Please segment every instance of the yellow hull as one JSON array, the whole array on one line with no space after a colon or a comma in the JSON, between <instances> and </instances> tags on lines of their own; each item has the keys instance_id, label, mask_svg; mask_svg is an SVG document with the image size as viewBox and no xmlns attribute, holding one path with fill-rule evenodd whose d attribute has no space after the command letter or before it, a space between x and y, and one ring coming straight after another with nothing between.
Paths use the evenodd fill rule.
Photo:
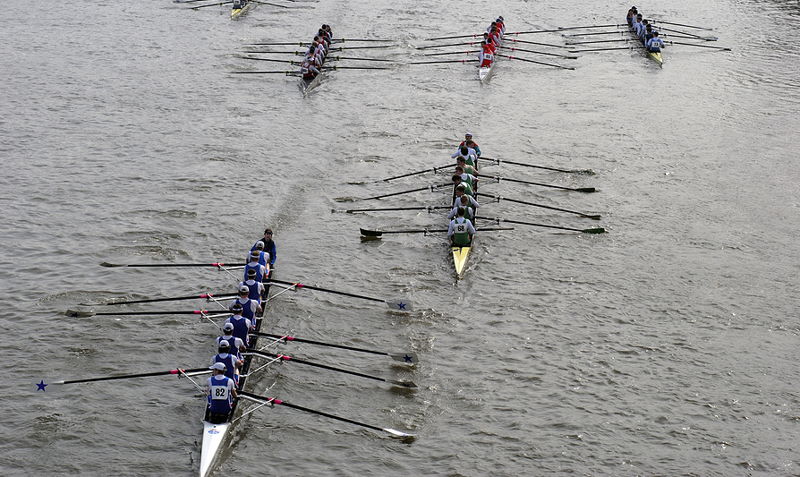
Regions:
<instances>
[{"instance_id":1,"label":"yellow hull","mask_svg":"<svg viewBox=\"0 0 800 477\"><path fill-rule=\"evenodd\" d=\"M466 267L467 262L472 246L458 247L454 246L451 247L455 269L457 276L461 277Z\"/></svg>"}]
</instances>

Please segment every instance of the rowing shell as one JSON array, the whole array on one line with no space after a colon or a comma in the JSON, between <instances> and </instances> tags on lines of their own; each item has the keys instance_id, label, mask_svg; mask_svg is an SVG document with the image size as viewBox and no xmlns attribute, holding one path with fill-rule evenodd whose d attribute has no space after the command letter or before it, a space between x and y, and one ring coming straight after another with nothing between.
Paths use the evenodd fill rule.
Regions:
<instances>
[{"instance_id":1,"label":"rowing shell","mask_svg":"<svg viewBox=\"0 0 800 477\"><path fill-rule=\"evenodd\" d=\"M228 421L221 424L214 424L204 420L200 467L199 472L199 477L206 477L220 459L223 446L228 440L234 423L241 417L242 412L237 402ZM244 390L248 379L246 376L251 365L252 356L246 356L244 362L241 373L239 390ZM256 316L256 322L255 327L256 331L260 331L263 319L263 315L266 309L270 286L268 283L265 283L265 291L262 310L260 314ZM250 341L250 346L254 348L257 343L258 337L251 334Z\"/></svg>"},{"instance_id":2,"label":"rowing shell","mask_svg":"<svg viewBox=\"0 0 800 477\"><path fill-rule=\"evenodd\" d=\"M230 16L231 20L237 20L241 17L246 15L249 11L257 6L257 2L254 1L250 1L245 4L243 8L232 8Z\"/></svg>"}]
</instances>

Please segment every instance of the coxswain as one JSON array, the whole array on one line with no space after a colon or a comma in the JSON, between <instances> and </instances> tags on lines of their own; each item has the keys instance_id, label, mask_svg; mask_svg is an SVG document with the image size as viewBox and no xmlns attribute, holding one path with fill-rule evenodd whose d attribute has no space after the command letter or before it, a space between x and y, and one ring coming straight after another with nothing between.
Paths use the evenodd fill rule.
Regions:
<instances>
[{"instance_id":1,"label":"coxswain","mask_svg":"<svg viewBox=\"0 0 800 477\"><path fill-rule=\"evenodd\" d=\"M457 152L451 155L451 159L452 158L464 157L466 164L474 166L477 156L474 150L470 150L465 144L464 146L460 146Z\"/></svg>"},{"instance_id":2,"label":"coxswain","mask_svg":"<svg viewBox=\"0 0 800 477\"><path fill-rule=\"evenodd\" d=\"M245 265L244 270L244 278L246 279L248 276L248 271L252 269L256 271L256 281L263 281L263 279L269 275L269 270L268 266L262 265L259 261L261 254L258 250L255 250L250 253L250 261Z\"/></svg>"},{"instance_id":3,"label":"coxswain","mask_svg":"<svg viewBox=\"0 0 800 477\"><path fill-rule=\"evenodd\" d=\"M660 52L662 48L666 46L663 40L659 36L659 32L654 30L653 35L645 44L647 51L652 52Z\"/></svg>"},{"instance_id":4,"label":"coxswain","mask_svg":"<svg viewBox=\"0 0 800 477\"><path fill-rule=\"evenodd\" d=\"M632 6L627 13L626 18L627 23L631 28L633 25L633 21L635 17L638 12L635 6Z\"/></svg>"},{"instance_id":5,"label":"coxswain","mask_svg":"<svg viewBox=\"0 0 800 477\"><path fill-rule=\"evenodd\" d=\"M221 424L227 422L233 408L233 399L238 398L235 381L225 375L227 368L225 364L221 362L216 362L209 367L212 371L212 376L208 378L207 382L208 388L208 404L206 416L206 421L213 424Z\"/></svg>"},{"instance_id":6,"label":"coxswain","mask_svg":"<svg viewBox=\"0 0 800 477\"><path fill-rule=\"evenodd\" d=\"M461 176L455 173L452 177L452 181L456 190L460 187L463 187L464 193L470 196L474 196L474 191L472 186L467 183L468 182L463 181Z\"/></svg>"},{"instance_id":7,"label":"coxswain","mask_svg":"<svg viewBox=\"0 0 800 477\"><path fill-rule=\"evenodd\" d=\"M257 313L261 313L262 307L259 300L250 299L250 288L246 285L240 285L238 291L238 297L230 304L229 308L238 302L242 307L242 316L254 322Z\"/></svg>"},{"instance_id":8,"label":"coxswain","mask_svg":"<svg viewBox=\"0 0 800 477\"><path fill-rule=\"evenodd\" d=\"M222 341L226 341L230 345L231 353L235 355L237 359L242 360L242 353L247 350L244 341L232 334L234 327L232 323L225 323L222 328L223 334L216 339L218 349Z\"/></svg>"},{"instance_id":9,"label":"coxswain","mask_svg":"<svg viewBox=\"0 0 800 477\"><path fill-rule=\"evenodd\" d=\"M235 304L230 307L232 315L227 319L225 323L231 323L234 327L232 334L243 341L247 347L249 344L248 333L254 329L253 322L250 320L242 316L242 309L241 305Z\"/></svg>"},{"instance_id":10,"label":"coxswain","mask_svg":"<svg viewBox=\"0 0 800 477\"><path fill-rule=\"evenodd\" d=\"M494 59L493 47L486 42L488 41L481 41L481 50L478 56L480 63L480 68L486 68L490 67Z\"/></svg>"},{"instance_id":11,"label":"coxswain","mask_svg":"<svg viewBox=\"0 0 800 477\"><path fill-rule=\"evenodd\" d=\"M252 300L258 301L260 303L265 293L265 286L261 280L256 280L256 275L257 273L255 269L252 269L247 272L248 274L247 279L239 284L240 288L245 285L249 290L248 298Z\"/></svg>"},{"instance_id":12,"label":"coxswain","mask_svg":"<svg viewBox=\"0 0 800 477\"><path fill-rule=\"evenodd\" d=\"M223 363L226 367L225 376L234 380L234 383L238 386L238 368L242 366L243 362L235 355L231 353L231 344L227 341L223 340L218 343L218 353L211 359L212 366L217 363Z\"/></svg>"},{"instance_id":13,"label":"coxswain","mask_svg":"<svg viewBox=\"0 0 800 477\"><path fill-rule=\"evenodd\" d=\"M465 191L465 187L455 187L455 197L453 205L456 206L463 200L462 197L467 197L467 200L472 208L476 210L479 206L479 204L474 197L466 194Z\"/></svg>"},{"instance_id":14,"label":"coxswain","mask_svg":"<svg viewBox=\"0 0 800 477\"><path fill-rule=\"evenodd\" d=\"M248 0L233 0L232 5L232 9L242 9L246 5L247 1Z\"/></svg>"},{"instance_id":15,"label":"coxswain","mask_svg":"<svg viewBox=\"0 0 800 477\"><path fill-rule=\"evenodd\" d=\"M457 198L452 210L448 215L448 219L450 220L454 219L457 215L459 209L462 208L465 210L465 218L469 219L469 220L474 222L475 209L473 208L471 203L470 196L464 194ZM473 197L472 201L474 201Z\"/></svg>"},{"instance_id":16,"label":"coxswain","mask_svg":"<svg viewBox=\"0 0 800 477\"><path fill-rule=\"evenodd\" d=\"M481 152L478 144L473 141L473 136L470 131L465 133L465 138L459 145L459 147L463 146L467 146L468 148L473 150L475 155L480 158Z\"/></svg>"},{"instance_id":17,"label":"coxswain","mask_svg":"<svg viewBox=\"0 0 800 477\"><path fill-rule=\"evenodd\" d=\"M256 244L261 241L264 245L264 251L269 254L269 260L270 268L273 269L276 259L276 246L273 240L273 232L271 228L265 228L263 238L256 242L251 249L251 251L256 249Z\"/></svg>"},{"instance_id":18,"label":"coxswain","mask_svg":"<svg viewBox=\"0 0 800 477\"><path fill-rule=\"evenodd\" d=\"M464 208L459 208L457 212L457 216L451 221L448 230L448 236L452 246L462 247L470 245L476 231L471 221L465 218L466 212Z\"/></svg>"}]
</instances>

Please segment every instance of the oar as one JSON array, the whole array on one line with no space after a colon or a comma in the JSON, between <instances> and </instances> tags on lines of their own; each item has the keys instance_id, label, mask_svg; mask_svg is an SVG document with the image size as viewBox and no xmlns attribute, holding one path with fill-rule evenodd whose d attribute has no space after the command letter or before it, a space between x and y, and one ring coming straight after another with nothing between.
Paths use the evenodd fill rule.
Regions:
<instances>
[{"instance_id":1,"label":"oar","mask_svg":"<svg viewBox=\"0 0 800 477\"><path fill-rule=\"evenodd\" d=\"M375 182L381 182L379 181L388 182L397 179L413 176L430 172L436 173L444 169L451 168L458 164L449 164L447 165L438 167L430 168L422 170L391 177L377 181Z\"/></svg>"},{"instance_id":2,"label":"oar","mask_svg":"<svg viewBox=\"0 0 800 477\"><path fill-rule=\"evenodd\" d=\"M238 58L242 59L258 61L274 62L285 63L295 65L300 65L300 62L293 61L289 60L285 60L265 58L260 58L245 56L239 56Z\"/></svg>"},{"instance_id":3,"label":"oar","mask_svg":"<svg viewBox=\"0 0 800 477\"><path fill-rule=\"evenodd\" d=\"M510 42L528 44L558 48L566 49L567 47L563 45L552 44L546 43L536 42L530 41L511 38L505 38L503 42Z\"/></svg>"},{"instance_id":4,"label":"oar","mask_svg":"<svg viewBox=\"0 0 800 477\"><path fill-rule=\"evenodd\" d=\"M567 59L575 59L579 58L575 56L570 56L540 51L521 48L500 46L500 49L508 50L513 51L519 51L556 57Z\"/></svg>"},{"instance_id":5,"label":"oar","mask_svg":"<svg viewBox=\"0 0 800 477\"><path fill-rule=\"evenodd\" d=\"M603 25L578 26L568 27L559 27L556 31L573 30L586 29L601 28L612 27L627 26L627 24L605 24Z\"/></svg>"},{"instance_id":6,"label":"oar","mask_svg":"<svg viewBox=\"0 0 800 477\"><path fill-rule=\"evenodd\" d=\"M589 49L585 49L569 50L571 53L588 52L604 51L619 50L629 50L632 48L630 47L613 47L609 48L603 48Z\"/></svg>"},{"instance_id":7,"label":"oar","mask_svg":"<svg viewBox=\"0 0 800 477\"><path fill-rule=\"evenodd\" d=\"M374 200L401 195L427 190L433 192L437 189L443 187L449 186L453 183L444 183L446 184L432 185L398 192L371 197L360 199L361 201Z\"/></svg>"},{"instance_id":8,"label":"oar","mask_svg":"<svg viewBox=\"0 0 800 477\"><path fill-rule=\"evenodd\" d=\"M618 38L620 39L604 40L581 41L575 42L571 41L567 44L571 46L573 45L577 45L594 44L603 43L626 42L630 42L634 40L630 38Z\"/></svg>"},{"instance_id":9,"label":"oar","mask_svg":"<svg viewBox=\"0 0 800 477\"><path fill-rule=\"evenodd\" d=\"M418 50L436 48L441 48L455 46L462 46L473 45L477 43L475 42L460 42L462 43L457 43L438 45L431 45L419 47L414 48Z\"/></svg>"},{"instance_id":10,"label":"oar","mask_svg":"<svg viewBox=\"0 0 800 477\"><path fill-rule=\"evenodd\" d=\"M110 306L158 302L177 301L197 299L205 299L209 301L215 298L222 299L236 297L237 293L224 293L218 294L206 293L176 297L170 297L150 299L135 300L114 302L91 304L80 303L79 306Z\"/></svg>"},{"instance_id":11,"label":"oar","mask_svg":"<svg viewBox=\"0 0 800 477\"><path fill-rule=\"evenodd\" d=\"M403 362L409 364L416 364L418 360L416 353L392 353L336 344L294 337L293 336L256 332L251 332L257 336L262 336L274 338L284 342L295 342L335 348L378 355L388 356L394 360Z\"/></svg>"},{"instance_id":12,"label":"oar","mask_svg":"<svg viewBox=\"0 0 800 477\"><path fill-rule=\"evenodd\" d=\"M299 73L295 71L234 71L229 74L283 74L289 76L295 75L299 75Z\"/></svg>"},{"instance_id":13,"label":"oar","mask_svg":"<svg viewBox=\"0 0 800 477\"><path fill-rule=\"evenodd\" d=\"M692 34L692 33L679 30L672 29L664 27L660 27L660 30L684 35L688 37L699 39L706 41L717 41L719 37L713 36L703 36Z\"/></svg>"},{"instance_id":14,"label":"oar","mask_svg":"<svg viewBox=\"0 0 800 477\"><path fill-rule=\"evenodd\" d=\"M480 62L476 59L472 59L470 60L447 60L435 61L415 62L405 63L411 65L434 64L455 63L465 63Z\"/></svg>"},{"instance_id":15,"label":"oar","mask_svg":"<svg viewBox=\"0 0 800 477\"><path fill-rule=\"evenodd\" d=\"M543 62L527 59L517 57L508 55L497 55L497 56L515 60L523 61L543 65L564 69L571 70L575 70L575 67L567 67L560 65Z\"/></svg>"},{"instance_id":16,"label":"oar","mask_svg":"<svg viewBox=\"0 0 800 477\"><path fill-rule=\"evenodd\" d=\"M551 167L530 164L498 159L497 158L481 157L481 160L488 160L495 164L499 165L504 163L526 167L535 168L554 171L558 172L569 173L578 173L589 174L594 175L594 171L590 169L578 170L569 170Z\"/></svg>"},{"instance_id":17,"label":"oar","mask_svg":"<svg viewBox=\"0 0 800 477\"><path fill-rule=\"evenodd\" d=\"M303 283L267 278L264 283L270 283L270 282L295 286L298 289L306 289L319 291L339 295L362 299L375 302L383 303L387 304L390 308L400 311L409 311L413 310L412 304L406 300L387 300L346 292L303 284Z\"/></svg>"},{"instance_id":18,"label":"oar","mask_svg":"<svg viewBox=\"0 0 800 477\"><path fill-rule=\"evenodd\" d=\"M417 388L416 384L410 381L396 380L389 379L332 366L305 360L286 355L253 350L249 350L241 354L263 357L275 358L285 362L292 362L328 370L356 376L364 378L378 381L402 387L411 388Z\"/></svg>"},{"instance_id":19,"label":"oar","mask_svg":"<svg viewBox=\"0 0 800 477\"><path fill-rule=\"evenodd\" d=\"M466 50L466 51L448 52L432 53L426 54L421 55L423 56L439 56L454 55L463 54L478 53L481 51L479 50Z\"/></svg>"},{"instance_id":20,"label":"oar","mask_svg":"<svg viewBox=\"0 0 800 477\"><path fill-rule=\"evenodd\" d=\"M605 229L601 227L596 227L585 229L581 229L566 227L535 223L499 218L477 217L475 218L477 219L494 221L498 223L503 222L524 225L564 230L573 231L590 234L598 234L605 233Z\"/></svg>"},{"instance_id":21,"label":"oar","mask_svg":"<svg viewBox=\"0 0 800 477\"><path fill-rule=\"evenodd\" d=\"M625 32L620 30L614 30L616 31L602 32L583 33L575 34L562 34L562 36L570 38L573 37L598 36L596 35L625 35Z\"/></svg>"},{"instance_id":22,"label":"oar","mask_svg":"<svg viewBox=\"0 0 800 477\"><path fill-rule=\"evenodd\" d=\"M448 232L448 229L421 229L399 230L394 230L390 231L386 230L370 230L361 228L360 231L361 235L371 237L379 237L385 234L416 234L420 233L424 235L436 233L444 233ZM501 231L514 230L514 227L497 227L493 228L483 228L477 229L478 232L495 231Z\"/></svg>"},{"instance_id":23,"label":"oar","mask_svg":"<svg viewBox=\"0 0 800 477\"><path fill-rule=\"evenodd\" d=\"M732 51L731 48L719 47L708 45L696 44L679 42L669 41L668 41L664 43L667 43L673 45L693 46L695 47L708 48L717 50L722 51Z\"/></svg>"},{"instance_id":24,"label":"oar","mask_svg":"<svg viewBox=\"0 0 800 477\"><path fill-rule=\"evenodd\" d=\"M171 311L138 311L116 312L95 312L72 310L67 310L64 315L71 317L111 316L123 316L146 315L186 315L190 314L197 315L207 314L209 310L193 310Z\"/></svg>"},{"instance_id":25,"label":"oar","mask_svg":"<svg viewBox=\"0 0 800 477\"><path fill-rule=\"evenodd\" d=\"M205 263L177 263L155 264L117 264L106 262L102 262L99 266L108 267L143 267L158 268L181 267L214 267L219 268L224 266L231 267L238 267L245 266L245 263L234 263L232 264L219 262Z\"/></svg>"},{"instance_id":26,"label":"oar","mask_svg":"<svg viewBox=\"0 0 800 477\"><path fill-rule=\"evenodd\" d=\"M395 68L387 67L372 67L366 66L360 67L362 66L323 66L319 69L332 70L352 69L355 70L389 70Z\"/></svg>"},{"instance_id":27,"label":"oar","mask_svg":"<svg viewBox=\"0 0 800 477\"><path fill-rule=\"evenodd\" d=\"M332 209L332 213L340 212L347 213L373 212L396 211L418 210L422 210L430 212L434 210L447 209L452 209L452 207L442 206L414 206L410 207L396 207L376 208L372 208L352 209L342 210Z\"/></svg>"},{"instance_id":28,"label":"oar","mask_svg":"<svg viewBox=\"0 0 800 477\"><path fill-rule=\"evenodd\" d=\"M695 26L665 21L653 19L649 19L649 21L653 22L666 24L690 28L703 30L710 31L714 31L714 29L705 27Z\"/></svg>"},{"instance_id":29,"label":"oar","mask_svg":"<svg viewBox=\"0 0 800 477\"><path fill-rule=\"evenodd\" d=\"M585 218L589 218L595 220L600 220L601 216L588 214L572 210L560 208L514 199L499 196L489 195L484 196L489 197L494 199L498 201L504 200L505 201L527 205L546 209L559 211L569 213L580 216Z\"/></svg>"},{"instance_id":30,"label":"oar","mask_svg":"<svg viewBox=\"0 0 800 477\"><path fill-rule=\"evenodd\" d=\"M325 412L308 408L294 404L275 398L263 396L243 391L239 391L239 396L264 405L282 405L290 408L309 413L352 424L358 426L378 431L386 432L392 436L405 439L413 439L415 435L389 428L384 428L364 423Z\"/></svg>"},{"instance_id":31,"label":"oar","mask_svg":"<svg viewBox=\"0 0 800 477\"><path fill-rule=\"evenodd\" d=\"M565 190L586 193L592 193L597 191L594 187L577 188L573 188L555 185L541 183L503 177L495 176L493 177L489 177L489 179L493 179L498 182L505 181L524 184Z\"/></svg>"},{"instance_id":32,"label":"oar","mask_svg":"<svg viewBox=\"0 0 800 477\"><path fill-rule=\"evenodd\" d=\"M210 4L191 7L192 10L196 10L202 8L217 6L233 3L233 1L224 1L226 2L222 2Z\"/></svg>"},{"instance_id":33,"label":"oar","mask_svg":"<svg viewBox=\"0 0 800 477\"><path fill-rule=\"evenodd\" d=\"M471 38L476 38L481 37L484 35L482 34L469 34L465 35L458 35L454 36L438 37L425 39L424 41L430 41L443 40L450 39Z\"/></svg>"},{"instance_id":34,"label":"oar","mask_svg":"<svg viewBox=\"0 0 800 477\"><path fill-rule=\"evenodd\" d=\"M387 59L369 58L348 57L340 56L335 56L334 59L339 60L344 60L365 61L388 62L393 62L394 60Z\"/></svg>"},{"instance_id":35,"label":"oar","mask_svg":"<svg viewBox=\"0 0 800 477\"><path fill-rule=\"evenodd\" d=\"M210 372L209 368L179 369L146 373L106 376L101 377L58 381L50 383L48 384L59 385L103 381L128 379L135 378L169 375L179 375L186 373L207 371Z\"/></svg>"},{"instance_id":36,"label":"oar","mask_svg":"<svg viewBox=\"0 0 800 477\"><path fill-rule=\"evenodd\" d=\"M336 38L331 40L334 43L357 42L391 42L396 41L391 39L371 39L355 38L357 39L349 38Z\"/></svg>"}]
</instances>

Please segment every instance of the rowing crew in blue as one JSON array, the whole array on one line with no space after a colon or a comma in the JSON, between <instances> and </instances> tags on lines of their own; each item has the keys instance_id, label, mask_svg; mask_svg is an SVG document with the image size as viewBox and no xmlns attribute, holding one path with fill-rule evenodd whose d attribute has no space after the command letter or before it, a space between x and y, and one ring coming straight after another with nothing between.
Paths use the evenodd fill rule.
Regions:
<instances>
[{"instance_id":1,"label":"rowing crew in blue","mask_svg":"<svg viewBox=\"0 0 800 477\"><path fill-rule=\"evenodd\" d=\"M664 42L659 36L659 32L655 30L649 20L643 19L643 15L639 13L635 6L632 6L627 13L626 20L630 28L642 42L648 52L658 53L666 46Z\"/></svg>"}]
</instances>

